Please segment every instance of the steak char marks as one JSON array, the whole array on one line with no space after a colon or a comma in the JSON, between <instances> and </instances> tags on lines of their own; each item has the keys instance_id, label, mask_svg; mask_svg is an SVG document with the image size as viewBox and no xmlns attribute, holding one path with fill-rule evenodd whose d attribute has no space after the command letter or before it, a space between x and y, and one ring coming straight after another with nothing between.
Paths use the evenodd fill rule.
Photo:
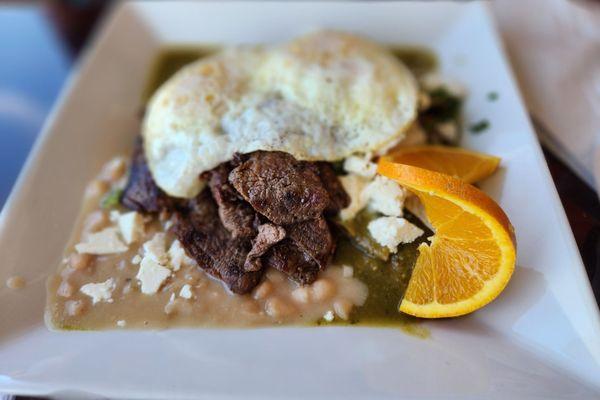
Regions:
<instances>
[{"instance_id":1,"label":"steak char marks","mask_svg":"<svg viewBox=\"0 0 600 400\"><path fill-rule=\"evenodd\" d=\"M275 152L257 151L249 155L246 160L234 169L229 176L229 181L247 202L258 212L274 223L281 225L295 223L319 217L330 202L330 198L319 177L317 168L311 163L300 162L290 155L282 152Z\"/></svg>"},{"instance_id":2,"label":"steak char marks","mask_svg":"<svg viewBox=\"0 0 600 400\"><path fill-rule=\"evenodd\" d=\"M249 293L262 279L265 268L272 267L281 271L300 284L311 284L331 260L335 249L335 242L324 215L332 215L348 205L349 199L329 163L298 161L288 153L259 151L244 155L236 154L232 160L202 174L201 178L207 181L208 187L193 199L187 201L170 198L155 184L145 160L141 138L138 137L132 159L130 177L121 199L125 207L145 213L155 213L166 210L174 213L174 224L171 229L189 255L197 261L199 267L225 283L231 291L237 294Z\"/></svg>"},{"instance_id":3,"label":"steak char marks","mask_svg":"<svg viewBox=\"0 0 600 400\"><path fill-rule=\"evenodd\" d=\"M258 151L245 156L236 156L239 165L230 172L229 181L252 206L255 210L274 224L282 225L288 238L274 245L264 254L264 265L278 269L300 284L309 284L315 280L319 271L325 268L329 262L335 249L335 245L327 223L323 217L323 213L327 208L334 209L346 201L347 196L333 172L314 163L298 161L288 153ZM332 173L336 183L328 185L330 189L324 186L325 181L320 173L322 168L326 181L335 181L328 173ZM331 196L329 191L338 192Z\"/></svg>"}]
</instances>

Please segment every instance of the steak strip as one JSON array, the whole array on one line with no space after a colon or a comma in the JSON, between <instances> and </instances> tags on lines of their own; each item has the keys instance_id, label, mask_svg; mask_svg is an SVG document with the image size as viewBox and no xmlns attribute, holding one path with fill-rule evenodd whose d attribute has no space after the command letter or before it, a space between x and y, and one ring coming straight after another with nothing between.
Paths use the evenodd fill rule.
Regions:
<instances>
[{"instance_id":1,"label":"steak strip","mask_svg":"<svg viewBox=\"0 0 600 400\"><path fill-rule=\"evenodd\" d=\"M274 268L286 274L293 280L302 285L306 285L315 281L320 270L318 266L311 257L301 250L289 239L284 239L283 241L274 246L264 255L264 268L270 267Z\"/></svg>"},{"instance_id":2,"label":"steak strip","mask_svg":"<svg viewBox=\"0 0 600 400\"><path fill-rule=\"evenodd\" d=\"M195 198L189 201L187 209L176 212L174 225L172 230L189 255L193 257L201 268L211 275L223 281L233 293L240 294L248 293L260 282L263 272L263 268L253 271L244 271L244 264L251 249L251 241L246 238L234 238L224 226L219 218L217 205L213 199L209 190L206 189Z\"/></svg>"},{"instance_id":3,"label":"steak strip","mask_svg":"<svg viewBox=\"0 0 600 400\"><path fill-rule=\"evenodd\" d=\"M128 181L120 200L124 207L144 213L155 213L165 210L174 211L173 232L185 249L207 273L223 281L231 291L237 294L249 293L260 281L265 268L272 267L281 271L300 284L312 283L331 260L335 249L335 242L323 214L334 214L348 205L349 199L330 163L298 161L288 153L259 151L244 155L236 154L231 162L224 163L201 176L208 181L208 187L193 199L186 201L170 197L158 187L152 177L144 155L142 137L137 137L135 143Z\"/></svg>"},{"instance_id":4,"label":"steak strip","mask_svg":"<svg viewBox=\"0 0 600 400\"><path fill-rule=\"evenodd\" d=\"M148 167L144 153L142 136L137 136L134 143L134 147L132 155L129 175L127 183L120 198L120 203L126 208L143 213L157 213L165 209L169 210L173 208L177 205L177 200L169 196L157 186Z\"/></svg>"},{"instance_id":5,"label":"steak strip","mask_svg":"<svg viewBox=\"0 0 600 400\"><path fill-rule=\"evenodd\" d=\"M260 257L264 255L271 247L285 238L286 232L281 226L274 225L269 223L266 223L259 226L257 235L252 242L252 248L248 254L243 268L247 271L255 271L261 269L262 265Z\"/></svg>"},{"instance_id":6,"label":"steak strip","mask_svg":"<svg viewBox=\"0 0 600 400\"><path fill-rule=\"evenodd\" d=\"M286 230L289 238L293 241L295 245L313 260L321 270L325 268L331 259L335 249L335 244L326 220L322 217L302 222L292 225L286 226Z\"/></svg>"},{"instance_id":7,"label":"steak strip","mask_svg":"<svg viewBox=\"0 0 600 400\"><path fill-rule=\"evenodd\" d=\"M330 202L330 198L319 177L317 168L310 163L299 162L290 154L274 151L275 152L258 151L248 155L246 160L232 170L229 176L229 181L247 202L258 212L277 225L283 225L295 223L318 217Z\"/></svg>"},{"instance_id":8,"label":"steak strip","mask_svg":"<svg viewBox=\"0 0 600 400\"><path fill-rule=\"evenodd\" d=\"M208 181L208 185L215 200L218 206L218 212L221 220L226 229L231 233L233 237L252 237L256 235L256 231L254 224L256 214L251 205L244 200L229 182L228 179L232 167L231 163L222 163L217 167L202 174L201 177Z\"/></svg>"},{"instance_id":9,"label":"steak strip","mask_svg":"<svg viewBox=\"0 0 600 400\"><path fill-rule=\"evenodd\" d=\"M317 169L319 177L324 187L328 193L330 199L324 212L329 215L336 215L340 210L349 206L350 202L350 198L344 189L332 165L327 162L314 162L313 165L315 165Z\"/></svg>"}]
</instances>

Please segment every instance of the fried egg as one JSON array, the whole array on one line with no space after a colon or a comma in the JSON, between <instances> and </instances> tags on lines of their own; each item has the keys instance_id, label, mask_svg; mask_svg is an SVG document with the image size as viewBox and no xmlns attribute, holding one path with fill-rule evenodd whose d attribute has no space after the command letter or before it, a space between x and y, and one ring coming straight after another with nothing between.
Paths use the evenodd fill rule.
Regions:
<instances>
[{"instance_id":1,"label":"fried egg","mask_svg":"<svg viewBox=\"0 0 600 400\"><path fill-rule=\"evenodd\" d=\"M245 153L257 150L277 150L289 153L298 159L336 161L357 153L376 152L403 138L404 132L416 116L418 91L415 79L405 66L385 49L366 39L340 32L320 31L305 36L283 45L269 48L243 47L230 49L186 66L159 88L149 102L142 129L149 167L159 187L172 196L192 197L202 189L204 183L198 179L199 174L229 160L235 152Z\"/></svg>"}]
</instances>

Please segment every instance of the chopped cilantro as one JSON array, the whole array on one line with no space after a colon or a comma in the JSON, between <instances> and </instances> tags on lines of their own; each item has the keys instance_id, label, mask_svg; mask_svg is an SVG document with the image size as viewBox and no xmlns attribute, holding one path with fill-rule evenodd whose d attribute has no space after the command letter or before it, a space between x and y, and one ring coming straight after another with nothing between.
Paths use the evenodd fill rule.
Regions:
<instances>
[{"instance_id":1,"label":"chopped cilantro","mask_svg":"<svg viewBox=\"0 0 600 400\"><path fill-rule=\"evenodd\" d=\"M340 160L336 161L330 162L336 174L337 175L341 175L345 174L345 171L343 167L344 163L344 160Z\"/></svg>"},{"instance_id":2,"label":"chopped cilantro","mask_svg":"<svg viewBox=\"0 0 600 400\"><path fill-rule=\"evenodd\" d=\"M471 125L469 129L472 133L480 133L489 128L490 124L488 120L487 119L483 119L483 120Z\"/></svg>"},{"instance_id":3,"label":"chopped cilantro","mask_svg":"<svg viewBox=\"0 0 600 400\"><path fill-rule=\"evenodd\" d=\"M487 94L487 99L490 101L496 101L498 99L499 95L497 92L493 91Z\"/></svg>"},{"instance_id":4,"label":"chopped cilantro","mask_svg":"<svg viewBox=\"0 0 600 400\"><path fill-rule=\"evenodd\" d=\"M102 208L107 209L113 208L119 205L121 196L123 191L123 189L118 188L114 188L103 197L100 204Z\"/></svg>"},{"instance_id":5,"label":"chopped cilantro","mask_svg":"<svg viewBox=\"0 0 600 400\"><path fill-rule=\"evenodd\" d=\"M431 102L430 106L419 114L419 122L424 129L427 135L427 142L433 144L457 145L459 140L460 134L453 138L449 138L443 135L439 130L439 125L451 122L456 124L460 133L461 121L461 113L463 98L453 94L444 87L439 87L428 92Z\"/></svg>"},{"instance_id":6,"label":"chopped cilantro","mask_svg":"<svg viewBox=\"0 0 600 400\"><path fill-rule=\"evenodd\" d=\"M462 99L459 97L449 92L446 88L441 87L429 92L429 94L431 101L431 105L426 112L434 119L438 122L445 122L458 119L460 114L462 103Z\"/></svg>"}]
</instances>

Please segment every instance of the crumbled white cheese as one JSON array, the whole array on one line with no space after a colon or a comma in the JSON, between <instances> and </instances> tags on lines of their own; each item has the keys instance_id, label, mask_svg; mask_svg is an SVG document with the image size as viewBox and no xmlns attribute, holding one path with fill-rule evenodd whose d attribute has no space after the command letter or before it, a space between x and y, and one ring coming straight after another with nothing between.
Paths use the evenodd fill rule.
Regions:
<instances>
[{"instance_id":1,"label":"crumbled white cheese","mask_svg":"<svg viewBox=\"0 0 600 400\"><path fill-rule=\"evenodd\" d=\"M164 233L160 232L155 234L151 240L147 241L143 244L144 254L144 258L148 258L160 264L165 265L168 260L168 256L166 252L166 237Z\"/></svg>"},{"instance_id":2,"label":"crumbled white cheese","mask_svg":"<svg viewBox=\"0 0 600 400\"><path fill-rule=\"evenodd\" d=\"M371 221L368 225L368 230L372 237L380 244L389 248L392 253L396 253L398 245L401 243L409 243L413 241L424 233L421 229L411 223L404 218L390 217L381 217Z\"/></svg>"},{"instance_id":3,"label":"crumbled white cheese","mask_svg":"<svg viewBox=\"0 0 600 400\"><path fill-rule=\"evenodd\" d=\"M340 212L340 217L344 220L348 220L354 218L364 207L368 205L370 209L385 215L398 217L402 216L403 203L406 196L406 192L399 184L392 180L380 175L375 176L373 180L368 179L355 173L351 173L347 175L339 178L351 201L349 206Z\"/></svg>"},{"instance_id":4,"label":"crumbled white cheese","mask_svg":"<svg viewBox=\"0 0 600 400\"><path fill-rule=\"evenodd\" d=\"M450 141L455 141L458 137L458 127L456 123L451 121L448 122L440 123L436 125L436 130L446 139Z\"/></svg>"},{"instance_id":5,"label":"crumbled white cheese","mask_svg":"<svg viewBox=\"0 0 600 400\"><path fill-rule=\"evenodd\" d=\"M348 220L354 218L358 212L366 206L368 199L365 195L364 189L370 181L365 178L355 174L349 174L339 178L346 192L350 198L350 205L340 211L340 216L342 220Z\"/></svg>"},{"instance_id":6,"label":"crumbled white cheese","mask_svg":"<svg viewBox=\"0 0 600 400\"><path fill-rule=\"evenodd\" d=\"M364 196L368 198L369 208L373 210L381 213L387 216L392 216L399 217L403 215L402 212L404 200L406 196L406 193L400 185L394 181L386 177L378 175L364 190Z\"/></svg>"},{"instance_id":7,"label":"crumbled white cheese","mask_svg":"<svg viewBox=\"0 0 600 400\"><path fill-rule=\"evenodd\" d=\"M144 224L143 217L137 212L133 211L120 215L118 219L118 225L120 229L123 238L127 244L131 244L139 240L143 236L144 232Z\"/></svg>"},{"instance_id":8,"label":"crumbled white cheese","mask_svg":"<svg viewBox=\"0 0 600 400\"><path fill-rule=\"evenodd\" d=\"M114 227L110 227L98 232L89 234L86 239L86 241L75 245L75 248L78 253L95 254L99 255L117 253L125 252L129 249L121 240L118 235L118 229Z\"/></svg>"},{"instance_id":9,"label":"crumbled white cheese","mask_svg":"<svg viewBox=\"0 0 600 400\"><path fill-rule=\"evenodd\" d=\"M118 327L125 327L126 325L126 321L124 320L118 320L116 324L117 324Z\"/></svg>"},{"instance_id":10,"label":"crumbled white cheese","mask_svg":"<svg viewBox=\"0 0 600 400\"><path fill-rule=\"evenodd\" d=\"M89 283L81 286L80 291L84 294L92 298L92 303L95 304L102 301L112 302L112 293L116 286L115 280L112 278L108 278L105 282L97 283Z\"/></svg>"},{"instance_id":11,"label":"crumbled white cheese","mask_svg":"<svg viewBox=\"0 0 600 400\"><path fill-rule=\"evenodd\" d=\"M194 264L194 260L189 257L186 253L184 249L179 240L174 240L169 249L168 254L170 261L168 265L175 271L178 271L183 264L189 266Z\"/></svg>"},{"instance_id":12,"label":"crumbled white cheese","mask_svg":"<svg viewBox=\"0 0 600 400\"><path fill-rule=\"evenodd\" d=\"M332 322L334 319L334 315L333 311L329 310L323 315L323 319L328 322Z\"/></svg>"},{"instance_id":13,"label":"crumbled white cheese","mask_svg":"<svg viewBox=\"0 0 600 400\"><path fill-rule=\"evenodd\" d=\"M433 90L442 88L446 90L451 94L458 97L462 97L466 96L467 92L465 86L455 80L449 78L438 73L430 73L426 75L420 80L424 87L429 90Z\"/></svg>"},{"instance_id":14,"label":"crumbled white cheese","mask_svg":"<svg viewBox=\"0 0 600 400\"><path fill-rule=\"evenodd\" d=\"M342 268L342 273L343 277L348 278L349 278L353 277L353 267L345 265Z\"/></svg>"},{"instance_id":15,"label":"crumbled white cheese","mask_svg":"<svg viewBox=\"0 0 600 400\"><path fill-rule=\"evenodd\" d=\"M114 158L104 165L100 174L100 177L105 180L114 181L120 178L125 172L127 165L125 158L120 156Z\"/></svg>"},{"instance_id":16,"label":"crumbled white cheese","mask_svg":"<svg viewBox=\"0 0 600 400\"><path fill-rule=\"evenodd\" d=\"M179 295L181 297L186 299L190 299L192 298L192 294L191 287L189 284L185 284L181 289Z\"/></svg>"},{"instance_id":17,"label":"crumbled white cheese","mask_svg":"<svg viewBox=\"0 0 600 400\"><path fill-rule=\"evenodd\" d=\"M136 264L136 265L140 263L142 259L142 257L138 254L136 254L132 259L132 261L131 259L132 264Z\"/></svg>"},{"instance_id":18,"label":"crumbled white cheese","mask_svg":"<svg viewBox=\"0 0 600 400\"><path fill-rule=\"evenodd\" d=\"M116 223L117 223L121 215L121 213L117 210L111 210L109 214L109 218L111 222Z\"/></svg>"},{"instance_id":19,"label":"crumbled white cheese","mask_svg":"<svg viewBox=\"0 0 600 400\"><path fill-rule=\"evenodd\" d=\"M353 173L367 178L372 178L376 175L377 165L370 161L371 157L369 153L363 157L355 156L351 156L345 159L343 167L345 171L349 173Z\"/></svg>"},{"instance_id":20,"label":"crumbled white cheese","mask_svg":"<svg viewBox=\"0 0 600 400\"><path fill-rule=\"evenodd\" d=\"M141 262L136 278L140 281L141 287L141 292L145 294L155 294L166 280L171 274L171 270L159 264L154 260L148 257L144 257Z\"/></svg>"}]
</instances>

